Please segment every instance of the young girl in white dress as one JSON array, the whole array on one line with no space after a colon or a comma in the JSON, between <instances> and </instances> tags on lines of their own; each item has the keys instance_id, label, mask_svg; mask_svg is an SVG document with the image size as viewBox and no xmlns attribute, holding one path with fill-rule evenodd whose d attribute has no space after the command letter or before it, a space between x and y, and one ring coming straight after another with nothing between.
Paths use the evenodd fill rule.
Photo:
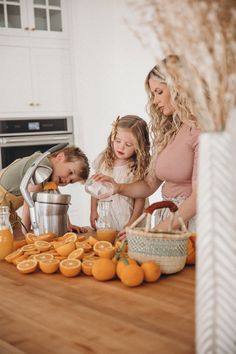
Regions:
<instances>
[{"instance_id":1,"label":"young girl in white dress","mask_svg":"<svg viewBox=\"0 0 236 354\"><path fill-rule=\"evenodd\" d=\"M107 147L96 159L92 165L96 173L101 173L113 177L117 183L130 183L142 179L146 174L150 158L150 147L148 127L146 122L140 117L132 115L128 115L123 117L119 117L112 123L112 130L108 138L108 143ZM116 194L109 198L112 202L109 212L110 218L110 226L120 232L117 236L121 237L124 233L124 228L132 224L143 212L145 205L145 198L132 198ZM96 222L98 218L98 200L92 197L91 200L91 211L90 218L91 226L96 229Z\"/></svg>"}]
</instances>

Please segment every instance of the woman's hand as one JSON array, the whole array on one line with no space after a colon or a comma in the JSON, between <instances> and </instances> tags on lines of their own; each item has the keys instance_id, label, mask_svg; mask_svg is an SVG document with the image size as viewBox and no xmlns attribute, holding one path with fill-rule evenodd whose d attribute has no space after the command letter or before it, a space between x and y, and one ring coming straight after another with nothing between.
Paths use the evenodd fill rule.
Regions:
<instances>
[{"instance_id":1,"label":"woman's hand","mask_svg":"<svg viewBox=\"0 0 236 354\"><path fill-rule=\"evenodd\" d=\"M113 194L115 194L119 193L119 186L121 186L117 183L115 181L112 177L104 175L105 174L98 173L92 176L92 178L96 181L103 182L107 182L112 184L113 188Z\"/></svg>"}]
</instances>

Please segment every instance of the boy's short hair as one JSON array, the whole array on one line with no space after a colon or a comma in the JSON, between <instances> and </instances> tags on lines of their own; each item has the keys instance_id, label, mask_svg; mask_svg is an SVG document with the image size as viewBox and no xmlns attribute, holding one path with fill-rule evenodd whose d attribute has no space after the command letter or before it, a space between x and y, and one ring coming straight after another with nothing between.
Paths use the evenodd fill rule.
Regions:
<instances>
[{"instance_id":1,"label":"boy's short hair","mask_svg":"<svg viewBox=\"0 0 236 354\"><path fill-rule=\"evenodd\" d=\"M52 157L56 157L59 153L63 152L65 156L65 161L68 162L80 162L80 178L85 182L88 178L90 172L90 168L88 159L84 152L78 147L74 146L75 145L71 145L66 147L61 150L55 152L51 154Z\"/></svg>"}]
</instances>

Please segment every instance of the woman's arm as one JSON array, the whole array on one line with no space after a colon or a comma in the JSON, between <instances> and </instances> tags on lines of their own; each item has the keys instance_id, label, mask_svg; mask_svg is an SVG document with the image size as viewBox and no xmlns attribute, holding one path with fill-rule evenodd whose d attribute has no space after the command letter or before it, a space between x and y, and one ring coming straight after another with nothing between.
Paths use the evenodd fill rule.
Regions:
<instances>
[{"instance_id":1,"label":"woman's arm","mask_svg":"<svg viewBox=\"0 0 236 354\"><path fill-rule=\"evenodd\" d=\"M117 193L128 197L135 198L146 198L153 194L159 187L162 183L162 181L158 179L158 178L154 176L148 175L142 180L133 183L127 184L120 184L116 183L112 177L106 176L101 174L97 174L92 177L97 181L104 181L112 183L114 192L113 193L113 194L117 194Z\"/></svg>"},{"instance_id":2,"label":"woman's arm","mask_svg":"<svg viewBox=\"0 0 236 354\"><path fill-rule=\"evenodd\" d=\"M98 204L97 199L93 197L91 197L91 204L90 217L90 221L92 228L96 229L96 222L98 218L97 206Z\"/></svg>"},{"instance_id":3,"label":"woman's arm","mask_svg":"<svg viewBox=\"0 0 236 354\"><path fill-rule=\"evenodd\" d=\"M187 225L188 221L193 217L196 215L196 191L197 187L195 181L192 186L192 192L190 196L179 206L178 210L180 215L184 221L187 227ZM158 230L167 231L170 221L170 217L168 217L159 224L155 226ZM180 223L176 217L173 224L173 228L176 229L180 227Z\"/></svg>"}]
</instances>

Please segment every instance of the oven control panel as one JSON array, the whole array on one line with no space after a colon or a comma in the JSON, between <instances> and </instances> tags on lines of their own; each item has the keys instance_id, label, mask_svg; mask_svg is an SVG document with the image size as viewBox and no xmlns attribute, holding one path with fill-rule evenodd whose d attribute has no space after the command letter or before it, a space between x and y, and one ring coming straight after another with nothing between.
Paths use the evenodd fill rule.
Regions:
<instances>
[{"instance_id":1,"label":"oven control panel","mask_svg":"<svg viewBox=\"0 0 236 354\"><path fill-rule=\"evenodd\" d=\"M42 118L12 119L0 119L0 136L28 135L35 134L44 134L67 133L72 133L73 129L73 122L72 117L62 117L56 118Z\"/></svg>"}]
</instances>

